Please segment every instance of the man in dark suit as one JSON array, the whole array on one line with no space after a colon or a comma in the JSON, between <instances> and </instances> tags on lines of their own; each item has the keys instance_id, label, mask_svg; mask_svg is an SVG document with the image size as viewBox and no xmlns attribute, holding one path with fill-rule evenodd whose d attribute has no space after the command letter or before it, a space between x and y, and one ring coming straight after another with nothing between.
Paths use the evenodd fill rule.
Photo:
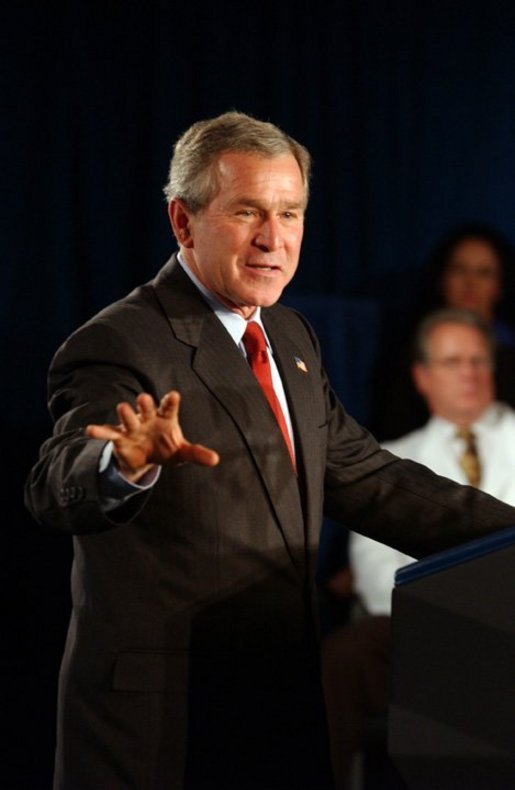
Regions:
<instances>
[{"instance_id":1,"label":"man in dark suit","mask_svg":"<svg viewBox=\"0 0 515 790\"><path fill-rule=\"evenodd\" d=\"M435 476L426 469L388 454L345 413L326 380L315 336L302 316L275 303L298 266L309 180L309 153L280 129L236 112L189 128L176 145L167 190L170 218L180 249L153 280L99 314L71 336L57 352L49 372L50 408L55 421L54 435L45 443L27 484L27 504L38 519L74 535L73 610L60 677L55 787L68 790L205 788L271 790L328 788L326 741L318 673L314 568L322 512L414 556L427 554L515 522L515 510L483 494ZM260 358L270 369L273 391L284 415L286 439L245 356L246 329L249 322L261 325L267 345Z\"/></svg>"}]
</instances>

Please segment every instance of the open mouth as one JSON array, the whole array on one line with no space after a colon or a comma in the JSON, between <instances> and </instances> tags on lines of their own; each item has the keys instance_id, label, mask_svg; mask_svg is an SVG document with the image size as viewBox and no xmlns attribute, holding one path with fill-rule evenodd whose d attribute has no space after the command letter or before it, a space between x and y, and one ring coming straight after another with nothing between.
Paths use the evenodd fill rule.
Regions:
<instances>
[{"instance_id":1,"label":"open mouth","mask_svg":"<svg viewBox=\"0 0 515 790\"><path fill-rule=\"evenodd\" d=\"M279 267L267 264L247 264L247 268L260 272L265 272L280 271Z\"/></svg>"}]
</instances>

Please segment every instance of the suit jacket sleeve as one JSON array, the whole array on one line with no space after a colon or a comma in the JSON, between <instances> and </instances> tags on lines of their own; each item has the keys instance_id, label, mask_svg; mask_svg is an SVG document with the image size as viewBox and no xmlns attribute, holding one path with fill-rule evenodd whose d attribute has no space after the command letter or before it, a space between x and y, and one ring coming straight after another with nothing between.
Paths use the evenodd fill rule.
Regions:
<instances>
[{"instance_id":1,"label":"suit jacket sleeve","mask_svg":"<svg viewBox=\"0 0 515 790\"><path fill-rule=\"evenodd\" d=\"M101 531L129 521L139 512L151 495L151 490L137 494L116 510L105 513L101 506L101 492L99 488L99 463L106 442L87 438L84 428L91 423L118 423L115 405L123 400L134 404L138 392L147 391L157 397L153 387L137 369L128 364L128 340L108 322L99 321L87 324L72 335L57 352L51 364L49 375L49 408L55 423L53 435L41 447L39 459L28 479L25 492L26 505L37 520L70 533Z\"/></svg>"}]
</instances>

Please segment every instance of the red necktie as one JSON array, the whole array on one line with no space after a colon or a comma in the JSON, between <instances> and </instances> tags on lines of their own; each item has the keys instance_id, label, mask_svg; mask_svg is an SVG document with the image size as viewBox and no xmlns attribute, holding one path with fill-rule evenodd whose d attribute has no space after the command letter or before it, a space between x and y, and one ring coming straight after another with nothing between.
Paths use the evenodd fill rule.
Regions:
<instances>
[{"instance_id":1,"label":"red necktie","mask_svg":"<svg viewBox=\"0 0 515 790\"><path fill-rule=\"evenodd\" d=\"M252 370L258 381L264 393L280 427L295 469L295 459L292 444L282 409L273 387L271 369L265 336L258 322L253 321L248 323L242 341L248 356Z\"/></svg>"}]
</instances>

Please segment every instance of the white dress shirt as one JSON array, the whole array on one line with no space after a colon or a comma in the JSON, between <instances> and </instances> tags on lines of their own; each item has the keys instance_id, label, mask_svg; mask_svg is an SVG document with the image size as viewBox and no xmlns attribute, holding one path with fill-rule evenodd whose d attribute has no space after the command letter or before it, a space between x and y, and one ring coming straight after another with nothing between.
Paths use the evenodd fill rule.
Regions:
<instances>
[{"instance_id":1,"label":"white dress shirt","mask_svg":"<svg viewBox=\"0 0 515 790\"><path fill-rule=\"evenodd\" d=\"M503 403L495 403L491 405L471 427L475 436L481 467L481 490L486 492L511 505L515 505L515 411ZM349 547L350 562L355 578L355 589L366 608L372 614L389 614L391 610L391 593L396 569L413 562L412 558L382 544L352 532ZM464 449L464 441L456 437L457 426L439 417L432 417L425 426L397 440L383 443L383 447L402 458L422 463L437 473L460 483L468 483L459 463L459 459Z\"/></svg>"}]
</instances>

